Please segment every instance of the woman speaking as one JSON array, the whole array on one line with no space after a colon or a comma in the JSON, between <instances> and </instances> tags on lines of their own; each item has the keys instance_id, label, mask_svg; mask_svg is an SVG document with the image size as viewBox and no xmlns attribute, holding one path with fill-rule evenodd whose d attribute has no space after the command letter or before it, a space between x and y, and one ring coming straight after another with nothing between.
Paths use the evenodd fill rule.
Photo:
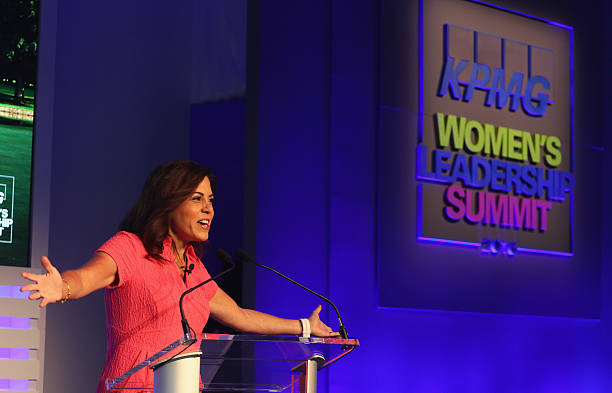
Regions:
<instances>
[{"instance_id":1,"label":"woman speaking","mask_svg":"<svg viewBox=\"0 0 612 393\"><path fill-rule=\"evenodd\" d=\"M108 339L106 360L96 393L104 393L104 379L117 377L183 335L178 301L184 291L211 277L193 249L207 241L214 214L213 202L216 178L208 169L193 161L182 160L169 162L160 166L148 176L139 199L120 225L120 231L100 247L89 261L81 268L60 273L45 255L40 260L47 273L40 275L23 272L22 276L35 283L22 286L21 291L31 291L30 300L41 299L40 306L44 307L50 303L70 301L83 297L96 290L105 288L105 299ZM185 296L184 309L191 325L197 333L202 331L210 315L221 323L239 331L262 334L301 334L302 327L301 321L280 318L253 310L241 308L213 281L200 288L200 296ZM333 336L338 335L319 320L320 305L308 317L313 336ZM153 386L153 372L148 367L131 376L128 381L130 385Z\"/></svg>"}]
</instances>

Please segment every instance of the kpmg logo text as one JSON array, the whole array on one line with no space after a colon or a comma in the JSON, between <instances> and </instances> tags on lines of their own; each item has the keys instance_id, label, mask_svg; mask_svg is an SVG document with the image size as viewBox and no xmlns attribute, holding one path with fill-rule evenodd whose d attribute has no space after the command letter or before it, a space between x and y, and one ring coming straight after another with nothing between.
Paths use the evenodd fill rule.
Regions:
<instances>
[{"instance_id":1,"label":"kpmg logo text","mask_svg":"<svg viewBox=\"0 0 612 393\"><path fill-rule=\"evenodd\" d=\"M445 96L448 92L454 100L473 101L475 89L485 91L484 105L503 109L508 105L509 111L516 111L521 106L525 113L532 116L544 116L550 99L552 86L548 76L534 73L539 69L550 72L552 68L552 51L527 44L457 26L445 25L446 46L445 51L445 62L439 85L438 96ZM449 41L453 40L452 33L456 36L468 34L473 36L473 52L468 55L474 60L468 60L464 53L465 58L454 57L449 50ZM508 69L505 63L512 63L515 70ZM487 61L480 61L479 57L488 57ZM499 65L492 67L491 63Z\"/></svg>"},{"instance_id":2,"label":"kpmg logo text","mask_svg":"<svg viewBox=\"0 0 612 393\"><path fill-rule=\"evenodd\" d=\"M561 223L571 224L571 196L576 182L571 168L570 125L561 119L569 113L561 110L568 101L565 95L567 90L559 76L567 69L551 49L451 24L444 24L442 52L426 51L431 67L424 68L424 89L423 129L416 152L416 178L424 183L420 189L421 214L435 213L435 217L424 217L419 238L475 244L492 236L511 238L514 249L538 251L540 246L551 252L572 252L567 242L553 240L567 235ZM499 229L508 229L502 236ZM554 106L556 93L558 107Z\"/></svg>"}]
</instances>

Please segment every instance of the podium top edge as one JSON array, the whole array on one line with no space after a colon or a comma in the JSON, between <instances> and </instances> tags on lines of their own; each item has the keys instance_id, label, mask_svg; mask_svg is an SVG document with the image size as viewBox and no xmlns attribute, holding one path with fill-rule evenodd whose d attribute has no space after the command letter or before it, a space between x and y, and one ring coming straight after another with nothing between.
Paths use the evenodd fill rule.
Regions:
<instances>
[{"instance_id":1,"label":"podium top edge","mask_svg":"<svg viewBox=\"0 0 612 393\"><path fill-rule=\"evenodd\" d=\"M360 345L359 340L354 338L346 339L331 337L314 337L306 338L294 336L262 335L237 335L213 333L203 333L197 336L203 341L250 341L259 342L263 341L282 342L291 342L307 344L312 343L321 344L358 346Z\"/></svg>"}]
</instances>

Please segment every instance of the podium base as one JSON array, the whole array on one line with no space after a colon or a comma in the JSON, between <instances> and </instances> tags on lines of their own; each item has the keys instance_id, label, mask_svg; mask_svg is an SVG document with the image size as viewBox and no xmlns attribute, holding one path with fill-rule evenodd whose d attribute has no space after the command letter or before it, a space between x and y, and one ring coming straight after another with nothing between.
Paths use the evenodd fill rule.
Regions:
<instances>
[{"instance_id":1,"label":"podium base","mask_svg":"<svg viewBox=\"0 0 612 393\"><path fill-rule=\"evenodd\" d=\"M157 362L150 367L154 370L154 393L199 393L200 369L200 362L201 352L194 352L176 356L172 358Z\"/></svg>"}]
</instances>

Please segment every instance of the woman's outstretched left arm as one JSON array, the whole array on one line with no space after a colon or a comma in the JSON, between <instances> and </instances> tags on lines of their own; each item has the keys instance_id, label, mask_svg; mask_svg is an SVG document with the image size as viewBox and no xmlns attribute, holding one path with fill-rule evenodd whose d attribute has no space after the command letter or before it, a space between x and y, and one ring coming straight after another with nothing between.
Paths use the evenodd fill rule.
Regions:
<instances>
[{"instance_id":1,"label":"woman's outstretched left arm","mask_svg":"<svg viewBox=\"0 0 612 393\"><path fill-rule=\"evenodd\" d=\"M210 302L210 310L213 317L221 323L239 331L261 334L285 334L298 335L302 333L302 325L299 320L287 319L276 317L272 315L249 309L239 307L233 299L219 287ZM338 336L338 333L333 331L319 319L319 312L322 310L320 304L311 314L309 318L310 326L312 335L323 337Z\"/></svg>"}]
</instances>

